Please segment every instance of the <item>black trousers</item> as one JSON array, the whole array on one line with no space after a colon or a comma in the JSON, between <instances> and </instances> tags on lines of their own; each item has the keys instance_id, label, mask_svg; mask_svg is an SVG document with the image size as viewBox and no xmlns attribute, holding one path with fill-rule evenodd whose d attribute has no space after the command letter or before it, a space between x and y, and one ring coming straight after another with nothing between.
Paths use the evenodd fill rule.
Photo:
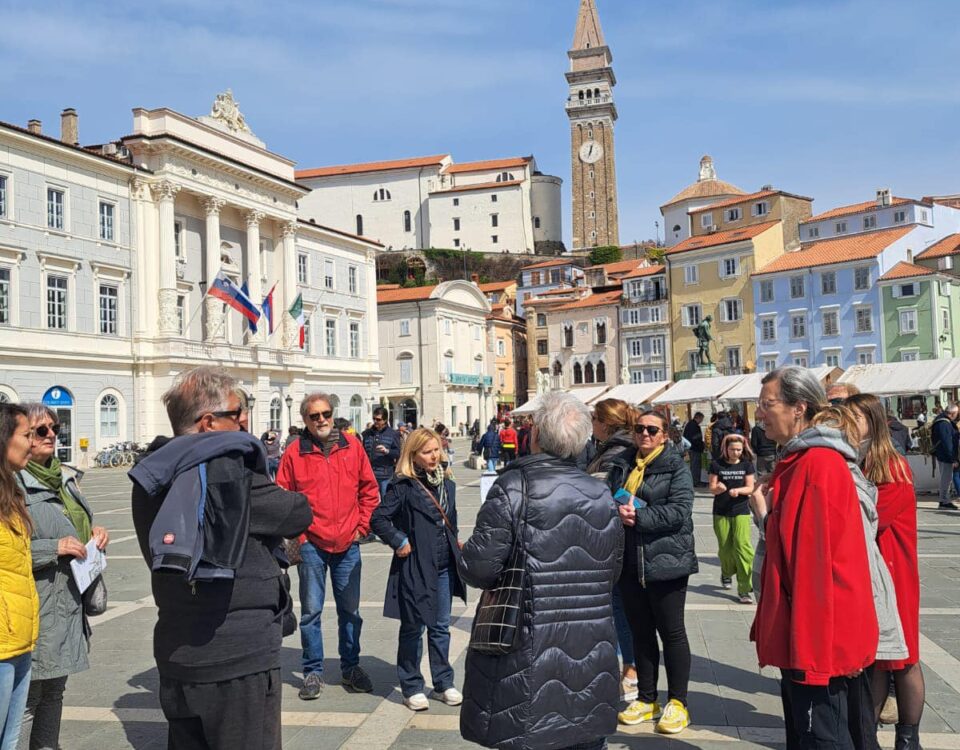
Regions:
<instances>
[{"instance_id":1,"label":"black trousers","mask_svg":"<svg viewBox=\"0 0 960 750\"><path fill-rule=\"evenodd\" d=\"M248 750L279 750L281 746L281 674L279 668L226 681L213 683L190 683L161 678L160 689L160 704L169 724L168 739L168 750L232 750L239 747Z\"/></svg>"},{"instance_id":2,"label":"black trousers","mask_svg":"<svg viewBox=\"0 0 960 750\"><path fill-rule=\"evenodd\" d=\"M668 699L677 699L686 706L691 664L691 654L684 621L684 609L688 577L659 582L647 582L644 588L638 580L634 555L625 555L624 570L620 583L623 605L632 633L638 684L638 699L645 702L655 702L658 695L657 685L660 657L657 634L663 644L663 652L668 684Z\"/></svg>"}]
</instances>

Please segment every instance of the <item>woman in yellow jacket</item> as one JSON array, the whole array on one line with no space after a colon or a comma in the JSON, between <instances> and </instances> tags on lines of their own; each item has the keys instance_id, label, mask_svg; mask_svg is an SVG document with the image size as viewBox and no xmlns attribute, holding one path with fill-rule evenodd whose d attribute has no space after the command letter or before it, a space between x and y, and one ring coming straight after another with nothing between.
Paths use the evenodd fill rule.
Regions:
<instances>
[{"instance_id":1,"label":"woman in yellow jacket","mask_svg":"<svg viewBox=\"0 0 960 750\"><path fill-rule=\"evenodd\" d=\"M31 654L37 641L39 625L38 600L33 578L30 548L31 524L22 494L16 481L16 473L25 467L30 456L31 432L27 412L20 406L0 403L0 750L13 750L17 745L30 682Z\"/></svg>"}]
</instances>

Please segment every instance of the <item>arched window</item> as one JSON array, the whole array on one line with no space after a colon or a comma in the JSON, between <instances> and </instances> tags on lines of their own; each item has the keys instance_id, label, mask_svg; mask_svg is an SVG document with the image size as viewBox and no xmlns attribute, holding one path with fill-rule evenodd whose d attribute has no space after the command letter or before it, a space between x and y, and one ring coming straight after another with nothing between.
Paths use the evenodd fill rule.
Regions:
<instances>
[{"instance_id":1,"label":"arched window","mask_svg":"<svg viewBox=\"0 0 960 750\"><path fill-rule=\"evenodd\" d=\"M674 225L674 226L672 231L676 232L680 232L681 230L681 226L678 224Z\"/></svg>"},{"instance_id":2,"label":"arched window","mask_svg":"<svg viewBox=\"0 0 960 750\"><path fill-rule=\"evenodd\" d=\"M118 400L114 395L106 394L101 398L99 406L100 436L103 438L115 438L119 437L119 404Z\"/></svg>"},{"instance_id":3,"label":"arched window","mask_svg":"<svg viewBox=\"0 0 960 750\"><path fill-rule=\"evenodd\" d=\"M598 321L595 326L596 334L596 343L599 345L606 345L606 322L602 321Z\"/></svg>"},{"instance_id":4,"label":"arched window","mask_svg":"<svg viewBox=\"0 0 960 750\"><path fill-rule=\"evenodd\" d=\"M363 217L359 213L356 217L356 234L363 236Z\"/></svg>"},{"instance_id":5,"label":"arched window","mask_svg":"<svg viewBox=\"0 0 960 750\"><path fill-rule=\"evenodd\" d=\"M573 384L583 384L583 371L581 366L579 363L575 363L573 367Z\"/></svg>"},{"instance_id":6,"label":"arched window","mask_svg":"<svg viewBox=\"0 0 960 750\"><path fill-rule=\"evenodd\" d=\"M403 214L403 218L404 232L412 232L412 218L410 210L406 210Z\"/></svg>"},{"instance_id":7,"label":"arched window","mask_svg":"<svg viewBox=\"0 0 960 750\"><path fill-rule=\"evenodd\" d=\"M350 414L349 418L354 428L360 431L363 426L362 422L363 416L363 399L359 394L355 394L351 397L350 404Z\"/></svg>"},{"instance_id":8,"label":"arched window","mask_svg":"<svg viewBox=\"0 0 960 750\"><path fill-rule=\"evenodd\" d=\"M583 101L585 97L584 95L584 91L582 90L579 91L579 95L578 97L581 102Z\"/></svg>"},{"instance_id":9,"label":"arched window","mask_svg":"<svg viewBox=\"0 0 960 750\"><path fill-rule=\"evenodd\" d=\"M278 431L281 430L282 408L282 402L279 395L276 395L271 398L269 409L269 429Z\"/></svg>"},{"instance_id":10,"label":"arched window","mask_svg":"<svg viewBox=\"0 0 960 750\"><path fill-rule=\"evenodd\" d=\"M501 182L515 181L515 177L512 173L504 171L500 173L497 177L496 182L500 183Z\"/></svg>"},{"instance_id":11,"label":"arched window","mask_svg":"<svg viewBox=\"0 0 960 750\"><path fill-rule=\"evenodd\" d=\"M595 377L594 368L593 364L588 362L585 367L585 383L590 384L595 383Z\"/></svg>"},{"instance_id":12,"label":"arched window","mask_svg":"<svg viewBox=\"0 0 960 750\"><path fill-rule=\"evenodd\" d=\"M600 98L600 91L598 87L596 90L595 88L594 94L595 98Z\"/></svg>"},{"instance_id":13,"label":"arched window","mask_svg":"<svg viewBox=\"0 0 960 750\"><path fill-rule=\"evenodd\" d=\"M557 377L562 376L562 366L560 362L556 361L553 366L553 375Z\"/></svg>"},{"instance_id":14,"label":"arched window","mask_svg":"<svg viewBox=\"0 0 960 750\"><path fill-rule=\"evenodd\" d=\"M391 195L389 191L383 188L374 191L373 201L377 202L382 201L387 201L391 200Z\"/></svg>"},{"instance_id":15,"label":"arched window","mask_svg":"<svg viewBox=\"0 0 960 750\"><path fill-rule=\"evenodd\" d=\"M334 395L330 395L329 402L330 406L334 413L334 417L338 417L341 416L339 412L340 404L340 400L338 396Z\"/></svg>"},{"instance_id":16,"label":"arched window","mask_svg":"<svg viewBox=\"0 0 960 750\"><path fill-rule=\"evenodd\" d=\"M590 90L588 89L586 93L587 98L592 98L593 94L592 90Z\"/></svg>"},{"instance_id":17,"label":"arched window","mask_svg":"<svg viewBox=\"0 0 960 750\"><path fill-rule=\"evenodd\" d=\"M599 383L606 383L606 378L605 363L602 361L597 364L596 371L596 381Z\"/></svg>"}]
</instances>

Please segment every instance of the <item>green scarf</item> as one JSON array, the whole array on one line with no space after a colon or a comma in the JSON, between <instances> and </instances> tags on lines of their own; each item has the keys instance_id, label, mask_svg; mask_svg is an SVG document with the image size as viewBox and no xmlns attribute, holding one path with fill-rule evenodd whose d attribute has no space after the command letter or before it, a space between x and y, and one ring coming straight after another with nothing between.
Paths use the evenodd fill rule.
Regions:
<instances>
[{"instance_id":1,"label":"green scarf","mask_svg":"<svg viewBox=\"0 0 960 750\"><path fill-rule=\"evenodd\" d=\"M33 461L28 463L26 468L28 472L50 490L57 492L64 507L64 514L76 529L79 541L84 544L88 542L92 535L91 519L84 508L70 493L63 479L62 467L59 458L51 457L49 467Z\"/></svg>"}]
</instances>

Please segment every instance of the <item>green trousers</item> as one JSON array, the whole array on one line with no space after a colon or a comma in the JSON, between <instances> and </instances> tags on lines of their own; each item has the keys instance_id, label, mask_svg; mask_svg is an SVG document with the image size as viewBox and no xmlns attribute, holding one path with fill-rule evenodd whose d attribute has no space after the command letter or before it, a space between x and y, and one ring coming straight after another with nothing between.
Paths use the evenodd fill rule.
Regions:
<instances>
[{"instance_id":1,"label":"green trousers","mask_svg":"<svg viewBox=\"0 0 960 750\"><path fill-rule=\"evenodd\" d=\"M752 568L754 556L754 550L751 543L751 519L749 515L740 515L731 517L714 515L713 520L715 533L717 537L719 548L718 554L721 566L722 577L732 579L736 574L738 593L740 596L752 593Z\"/></svg>"}]
</instances>

